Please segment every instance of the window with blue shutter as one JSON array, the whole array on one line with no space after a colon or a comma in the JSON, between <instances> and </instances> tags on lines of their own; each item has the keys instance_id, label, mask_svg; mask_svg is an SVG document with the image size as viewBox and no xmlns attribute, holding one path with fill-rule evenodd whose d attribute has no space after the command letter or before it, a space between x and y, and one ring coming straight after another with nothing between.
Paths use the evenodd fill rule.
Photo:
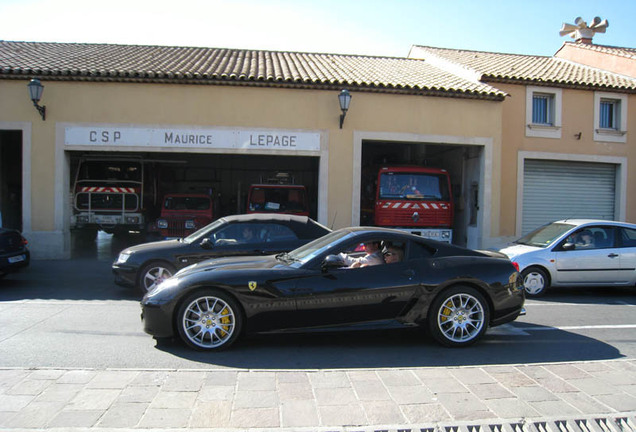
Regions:
<instances>
[{"instance_id":1,"label":"window with blue shutter","mask_svg":"<svg viewBox=\"0 0 636 432\"><path fill-rule=\"evenodd\" d=\"M620 100L601 99L600 105L599 126L602 129L613 129L618 130L620 124L619 120L620 106Z\"/></svg>"},{"instance_id":2,"label":"window with blue shutter","mask_svg":"<svg viewBox=\"0 0 636 432\"><path fill-rule=\"evenodd\" d=\"M532 124L548 125L554 125L554 95L549 94L533 93L532 110Z\"/></svg>"}]
</instances>

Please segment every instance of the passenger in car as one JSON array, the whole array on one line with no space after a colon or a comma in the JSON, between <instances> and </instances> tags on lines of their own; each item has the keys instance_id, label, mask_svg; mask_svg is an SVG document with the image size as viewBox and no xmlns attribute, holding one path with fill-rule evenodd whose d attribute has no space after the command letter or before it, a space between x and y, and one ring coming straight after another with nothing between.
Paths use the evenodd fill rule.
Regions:
<instances>
[{"instance_id":1,"label":"passenger in car","mask_svg":"<svg viewBox=\"0 0 636 432\"><path fill-rule=\"evenodd\" d=\"M384 260L386 264L396 263L402 261L404 253L402 249L396 246L389 246L383 250L383 254Z\"/></svg>"}]
</instances>

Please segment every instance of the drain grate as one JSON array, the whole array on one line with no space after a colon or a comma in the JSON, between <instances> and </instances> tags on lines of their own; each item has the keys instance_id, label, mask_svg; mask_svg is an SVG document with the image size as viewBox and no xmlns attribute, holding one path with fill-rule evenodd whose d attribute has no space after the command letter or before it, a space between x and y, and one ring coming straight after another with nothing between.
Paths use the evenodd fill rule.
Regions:
<instances>
[{"instance_id":1,"label":"drain grate","mask_svg":"<svg viewBox=\"0 0 636 432\"><path fill-rule=\"evenodd\" d=\"M330 432L636 432L636 412L631 415L613 416L564 419L557 419L549 421L542 421L524 420L513 422L501 422L478 424L473 422L464 424L439 424L422 427L376 428L361 428L324 429ZM318 429L310 432L318 432L324 430Z\"/></svg>"}]
</instances>

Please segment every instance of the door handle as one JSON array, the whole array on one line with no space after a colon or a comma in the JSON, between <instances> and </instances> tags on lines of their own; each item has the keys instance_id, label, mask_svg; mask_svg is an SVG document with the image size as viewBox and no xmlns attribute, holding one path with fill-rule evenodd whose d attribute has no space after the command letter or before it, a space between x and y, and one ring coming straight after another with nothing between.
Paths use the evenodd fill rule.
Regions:
<instances>
[{"instance_id":1,"label":"door handle","mask_svg":"<svg viewBox=\"0 0 636 432\"><path fill-rule=\"evenodd\" d=\"M619 256L620 255L613 253L611 253L607 256L610 258L614 258Z\"/></svg>"}]
</instances>

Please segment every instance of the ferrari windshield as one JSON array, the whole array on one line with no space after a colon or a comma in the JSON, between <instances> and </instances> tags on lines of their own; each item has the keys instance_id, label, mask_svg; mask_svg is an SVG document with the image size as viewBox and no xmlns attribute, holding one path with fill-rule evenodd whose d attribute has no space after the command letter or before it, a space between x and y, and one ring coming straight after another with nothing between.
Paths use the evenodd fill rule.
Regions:
<instances>
[{"instance_id":1,"label":"ferrari windshield","mask_svg":"<svg viewBox=\"0 0 636 432\"><path fill-rule=\"evenodd\" d=\"M552 224L545 225L533 231L516 241L515 243L543 248L549 247L552 244L564 234L576 226L575 225L562 223L550 223Z\"/></svg>"},{"instance_id":2,"label":"ferrari windshield","mask_svg":"<svg viewBox=\"0 0 636 432\"><path fill-rule=\"evenodd\" d=\"M346 230L339 230L326 235L315 240L290 252L288 255L291 260L295 261L298 265L302 265L325 252L336 244L341 242L355 235L354 233Z\"/></svg>"}]
</instances>

